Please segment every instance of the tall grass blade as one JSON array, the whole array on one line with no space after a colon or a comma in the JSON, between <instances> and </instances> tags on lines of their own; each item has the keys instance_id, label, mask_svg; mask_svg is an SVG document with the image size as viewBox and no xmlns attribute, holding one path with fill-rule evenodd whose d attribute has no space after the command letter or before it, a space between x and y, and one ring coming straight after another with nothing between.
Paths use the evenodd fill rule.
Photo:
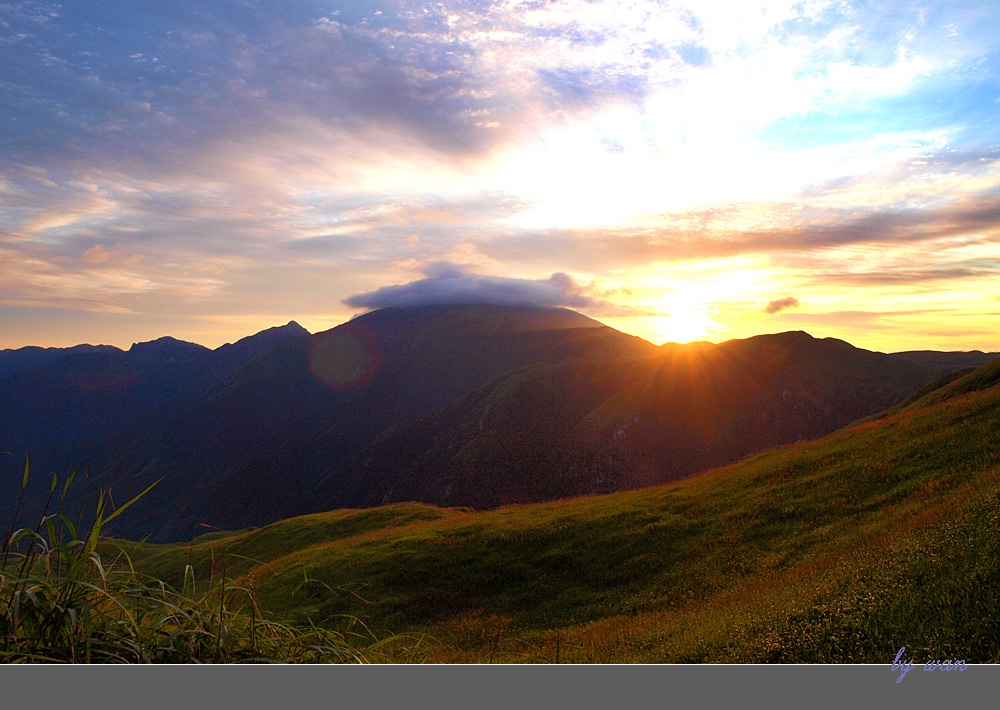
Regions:
<instances>
[{"instance_id":1,"label":"tall grass blade","mask_svg":"<svg viewBox=\"0 0 1000 710\"><path fill-rule=\"evenodd\" d=\"M110 522L120 515L132 505L146 494L162 480L161 478L151 484L145 489L130 500L121 506L103 521L106 524Z\"/></svg>"},{"instance_id":2,"label":"tall grass blade","mask_svg":"<svg viewBox=\"0 0 1000 710\"><path fill-rule=\"evenodd\" d=\"M78 468L74 468L70 473L64 485L60 499L62 501L64 501L68 493L68 490L74 479Z\"/></svg>"}]
</instances>

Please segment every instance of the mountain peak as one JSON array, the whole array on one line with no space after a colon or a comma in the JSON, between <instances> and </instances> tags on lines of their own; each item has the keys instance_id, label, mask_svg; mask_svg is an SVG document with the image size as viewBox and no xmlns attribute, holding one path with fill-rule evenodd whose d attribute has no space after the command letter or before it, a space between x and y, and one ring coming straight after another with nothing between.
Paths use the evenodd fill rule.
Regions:
<instances>
[{"instance_id":1,"label":"mountain peak","mask_svg":"<svg viewBox=\"0 0 1000 710\"><path fill-rule=\"evenodd\" d=\"M298 337L309 336L309 331L293 320L282 326L277 326L265 329L253 335L245 337L231 344L228 343L218 348L215 352L240 363L246 362L277 345L287 340Z\"/></svg>"},{"instance_id":2,"label":"mountain peak","mask_svg":"<svg viewBox=\"0 0 1000 710\"><path fill-rule=\"evenodd\" d=\"M785 343L803 342L817 340L812 335L805 331L798 330L769 334L763 334L744 339L748 341L768 342L766 341Z\"/></svg>"},{"instance_id":3,"label":"mountain peak","mask_svg":"<svg viewBox=\"0 0 1000 710\"><path fill-rule=\"evenodd\" d=\"M262 330L250 336L238 340L234 345L257 340L272 340L276 342L285 338L310 335L309 331L292 319L287 324L280 326L276 326Z\"/></svg>"},{"instance_id":4,"label":"mountain peak","mask_svg":"<svg viewBox=\"0 0 1000 710\"><path fill-rule=\"evenodd\" d=\"M207 348L198 344L177 339L170 336L165 336L151 341L133 343L128 352L129 355L147 362L158 362L163 363L175 361L179 359L189 359L211 351Z\"/></svg>"}]
</instances>

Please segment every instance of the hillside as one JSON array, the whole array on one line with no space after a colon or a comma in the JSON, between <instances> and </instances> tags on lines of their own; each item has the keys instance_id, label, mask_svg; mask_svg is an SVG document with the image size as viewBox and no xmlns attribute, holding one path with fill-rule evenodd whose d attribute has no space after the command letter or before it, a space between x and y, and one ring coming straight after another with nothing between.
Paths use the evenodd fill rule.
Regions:
<instances>
[{"instance_id":1,"label":"hillside","mask_svg":"<svg viewBox=\"0 0 1000 710\"><path fill-rule=\"evenodd\" d=\"M207 529L241 529L311 512L408 500L483 508L629 489L679 479L778 445L818 437L905 400L935 379L940 369L800 333L784 333L726 343L656 346L567 309L462 305L381 309L311 337L295 322L213 350L167 337L123 350L72 353L0 378L0 449L31 452L36 468L61 472L80 465L90 472L90 486L110 488L127 498L159 480L140 510L115 522L117 534L163 541L189 539ZM28 501L39 507L49 492L38 482ZM2 490L8 503L16 499L16 476Z\"/></svg>"},{"instance_id":2,"label":"hillside","mask_svg":"<svg viewBox=\"0 0 1000 710\"><path fill-rule=\"evenodd\" d=\"M1000 661L1000 534L1000 362L970 373L935 395L881 420L848 428L819 440L785 447L675 483L642 490L482 512L403 504L362 511L337 511L289 520L256 530L211 536L181 546L126 545L145 570L177 579L188 562L203 580L225 563L228 573L255 587L269 608L333 624L341 613L359 614L373 627L426 635L436 661L686 661L887 662L905 644L914 658L959 658L974 662Z\"/></svg>"},{"instance_id":3,"label":"hillside","mask_svg":"<svg viewBox=\"0 0 1000 710\"><path fill-rule=\"evenodd\" d=\"M819 437L902 401L934 376L924 366L856 348L835 339L820 340L800 332L762 336L719 344L668 345L646 358L541 364L510 371L444 409L376 443L356 459L363 474L364 504L416 500L442 505L465 505L481 508L621 490L676 480L776 446Z\"/></svg>"}]
</instances>

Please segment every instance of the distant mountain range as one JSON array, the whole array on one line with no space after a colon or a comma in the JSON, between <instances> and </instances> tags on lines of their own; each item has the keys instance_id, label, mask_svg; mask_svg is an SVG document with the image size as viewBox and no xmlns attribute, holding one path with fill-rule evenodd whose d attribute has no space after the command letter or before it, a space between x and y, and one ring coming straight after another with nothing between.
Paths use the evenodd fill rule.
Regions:
<instances>
[{"instance_id":1,"label":"distant mountain range","mask_svg":"<svg viewBox=\"0 0 1000 710\"><path fill-rule=\"evenodd\" d=\"M681 478L775 446L821 436L897 404L948 373L995 359L997 353L872 353L836 340L790 332L722 343L656 346L569 310L472 305L382 309L313 336L294 322L213 350L170 338L134 345L128 352L107 346L0 351L0 450L31 453L34 485L27 497L36 506L49 495L50 472L87 465L90 480L74 487L93 495L98 487L110 487L119 504L157 479L163 479L121 523L117 533L165 541L188 539L211 528L233 529L264 524L301 513L406 500L481 508L632 488ZM6 508L18 497L20 466L10 458L0 488Z\"/></svg>"}]
</instances>

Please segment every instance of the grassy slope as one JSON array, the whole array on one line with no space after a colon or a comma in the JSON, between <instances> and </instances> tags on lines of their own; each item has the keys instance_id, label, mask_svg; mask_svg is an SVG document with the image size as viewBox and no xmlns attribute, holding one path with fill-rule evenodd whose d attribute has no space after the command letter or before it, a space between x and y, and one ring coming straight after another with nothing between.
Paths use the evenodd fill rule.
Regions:
<instances>
[{"instance_id":1,"label":"grassy slope","mask_svg":"<svg viewBox=\"0 0 1000 710\"><path fill-rule=\"evenodd\" d=\"M843 430L822 440L778 449L679 483L640 491L474 513L409 504L365 511L340 511L290 520L257 530L172 546L148 546L136 553L145 572L176 577L189 559L205 579L214 560L257 585L268 607L323 622L344 613L359 615L377 628L428 633L438 661L888 661L903 644L915 657L962 658L977 662L1000 660L1000 576L1000 364L993 363L883 419Z\"/></svg>"}]
</instances>

